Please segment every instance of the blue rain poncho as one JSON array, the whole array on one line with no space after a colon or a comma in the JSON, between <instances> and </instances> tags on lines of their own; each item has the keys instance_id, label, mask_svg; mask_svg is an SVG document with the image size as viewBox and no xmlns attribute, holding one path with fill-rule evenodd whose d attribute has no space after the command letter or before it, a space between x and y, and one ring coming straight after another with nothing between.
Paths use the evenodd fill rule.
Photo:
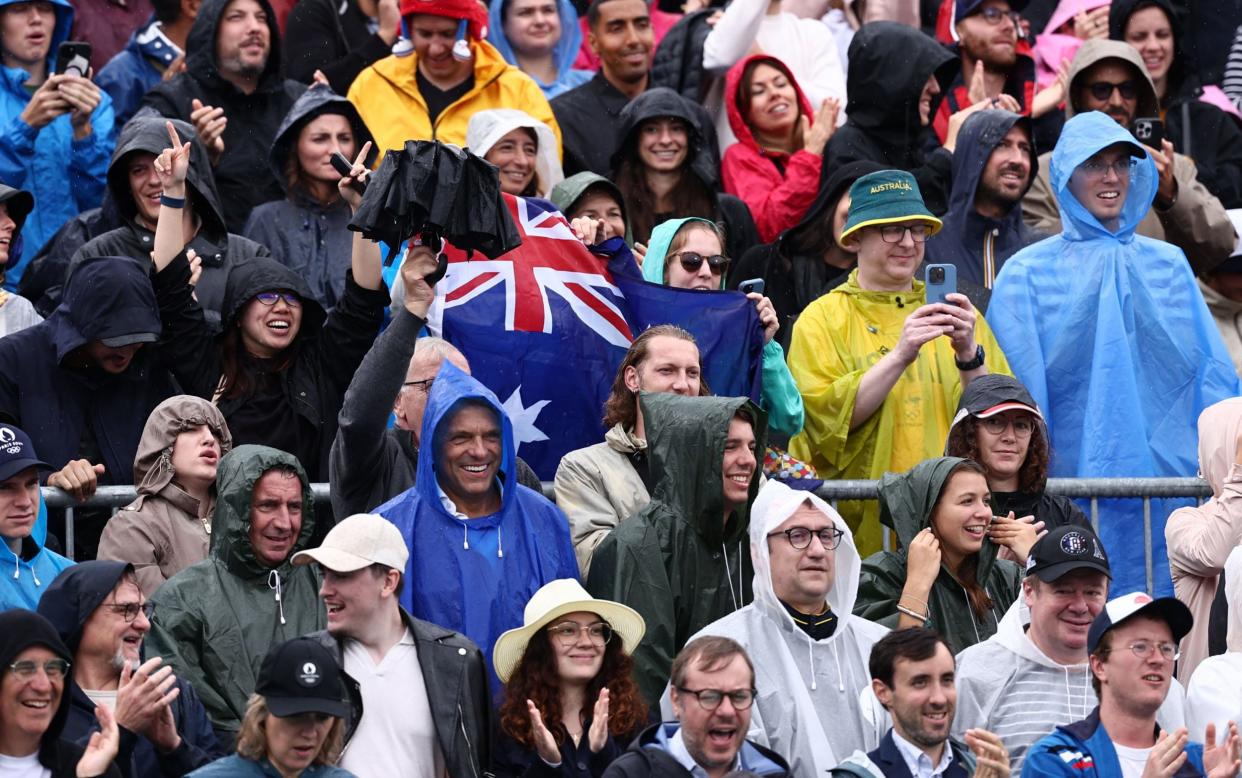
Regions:
<instances>
[{"instance_id":1,"label":"blue rain poncho","mask_svg":"<svg viewBox=\"0 0 1242 778\"><path fill-rule=\"evenodd\" d=\"M1105 228L1068 190L1074 168L1109 145L1134 142L1133 137L1102 112L1089 112L1068 121L1052 156L1050 174L1061 216L1062 233L1026 247L1006 262L995 284L987 317L1016 377L1026 385L1045 416L1056 456L1050 461L1051 475L1060 477L1193 476L1197 468L1197 417L1208 405L1240 393L1237 375L1183 252L1171 244L1134 234L1154 198L1158 183L1155 163L1146 156L1131 168L1129 188L1115 233ZM1143 518L1141 503L1133 500L1100 502L1101 536L1110 553L1114 590L1128 591L1145 587L1145 558L1140 536ZM1158 593L1172 594L1162 525L1173 505L1152 502L1153 582Z\"/></svg>"},{"instance_id":2,"label":"blue rain poncho","mask_svg":"<svg viewBox=\"0 0 1242 778\"><path fill-rule=\"evenodd\" d=\"M577 69L573 67L581 45L582 32L579 23L579 17L571 0L555 0L562 34L554 47L553 54L557 71L557 79L550 83L545 83L530 73L526 73L540 88L548 100L592 80L594 73L590 70ZM488 40L500 53L506 62L520 69L517 56L504 30L504 13L512 3L498 1L490 3Z\"/></svg>"}]
</instances>

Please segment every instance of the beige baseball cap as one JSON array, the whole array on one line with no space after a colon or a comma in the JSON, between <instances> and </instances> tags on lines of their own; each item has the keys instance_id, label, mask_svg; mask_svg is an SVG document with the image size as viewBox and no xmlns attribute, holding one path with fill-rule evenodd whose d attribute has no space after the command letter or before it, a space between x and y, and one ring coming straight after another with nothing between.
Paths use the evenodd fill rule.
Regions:
<instances>
[{"instance_id":1,"label":"beige baseball cap","mask_svg":"<svg viewBox=\"0 0 1242 778\"><path fill-rule=\"evenodd\" d=\"M355 571L376 563L404 572L409 553L400 531L396 526L381 516L374 514L354 514L337 523L328 533L319 547L299 552L292 557L292 564L303 565L317 562L332 571L343 573Z\"/></svg>"}]
</instances>

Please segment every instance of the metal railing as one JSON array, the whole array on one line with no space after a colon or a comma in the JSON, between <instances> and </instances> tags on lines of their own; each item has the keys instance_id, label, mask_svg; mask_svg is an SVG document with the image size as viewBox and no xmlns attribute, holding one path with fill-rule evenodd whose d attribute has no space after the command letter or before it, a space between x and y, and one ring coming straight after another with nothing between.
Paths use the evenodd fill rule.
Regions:
<instances>
[{"instance_id":1,"label":"metal railing","mask_svg":"<svg viewBox=\"0 0 1242 778\"><path fill-rule=\"evenodd\" d=\"M1055 478L1048 481L1047 492L1073 498L1090 499L1089 517L1097 532L1099 528L1099 498L1118 498L1141 499L1143 506L1143 534L1147 591L1154 591L1154 562L1152 548L1152 521L1151 500L1165 498L1188 498L1202 501L1212 496L1210 486L1200 478L1091 478L1077 479ZM110 508L113 512L135 500L136 494L134 486L101 486L90 499L76 503L67 493L55 488L43 487L43 497L48 508L65 510L64 545L71 556L74 540L74 510L80 508ZM842 480L825 482L815 493L835 506L839 500L878 500L879 480ZM311 484L316 504L329 500L329 485L325 483ZM551 482L543 482L543 492L549 499L555 500ZM884 546L890 547L889 531L884 529Z\"/></svg>"}]
</instances>

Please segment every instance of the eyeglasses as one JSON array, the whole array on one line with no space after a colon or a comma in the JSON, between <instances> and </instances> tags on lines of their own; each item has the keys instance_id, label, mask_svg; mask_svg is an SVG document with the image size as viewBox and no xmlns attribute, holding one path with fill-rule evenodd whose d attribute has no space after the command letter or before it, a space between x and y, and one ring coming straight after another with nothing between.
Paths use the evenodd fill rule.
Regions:
<instances>
[{"instance_id":1,"label":"eyeglasses","mask_svg":"<svg viewBox=\"0 0 1242 778\"><path fill-rule=\"evenodd\" d=\"M756 693L755 689L744 689L727 692L715 689L692 690L684 687L676 687L680 692L695 696L702 708L709 711L714 711L719 707L725 697L729 699L735 710L746 710L752 706Z\"/></svg>"},{"instance_id":2,"label":"eyeglasses","mask_svg":"<svg viewBox=\"0 0 1242 778\"><path fill-rule=\"evenodd\" d=\"M1010 420L1000 416L994 416L980 420L981 425L990 433L994 435L1002 435L1008 427L1012 426L1016 437L1025 438L1032 434L1034 426L1032 420L1024 418Z\"/></svg>"},{"instance_id":3,"label":"eyeglasses","mask_svg":"<svg viewBox=\"0 0 1242 778\"><path fill-rule=\"evenodd\" d=\"M1104 177L1109 169L1118 176L1128 176L1137 165L1137 160L1131 156L1110 163L1106 163L1090 160L1083 162L1079 166L1084 173L1093 177Z\"/></svg>"},{"instance_id":4,"label":"eyeglasses","mask_svg":"<svg viewBox=\"0 0 1242 778\"><path fill-rule=\"evenodd\" d=\"M8 664L9 669L17 679L24 682L33 679L40 666L37 662L30 660L23 660ZM71 664L64 659L56 658L42 663L43 670L49 680L61 680L66 676Z\"/></svg>"},{"instance_id":5,"label":"eyeglasses","mask_svg":"<svg viewBox=\"0 0 1242 778\"><path fill-rule=\"evenodd\" d=\"M1105 101L1110 98L1114 90L1118 91L1123 100L1132 100L1136 98L1137 92L1137 82L1133 80L1128 80L1116 83L1104 81L1099 81L1088 84L1087 88L1095 99L1099 101Z\"/></svg>"},{"instance_id":6,"label":"eyeglasses","mask_svg":"<svg viewBox=\"0 0 1242 778\"><path fill-rule=\"evenodd\" d=\"M1017 12L1001 9L994 6L988 6L979 11L978 15L982 17L989 24L994 26L999 24L1004 19L1008 18L1017 26L1020 21L1020 16Z\"/></svg>"},{"instance_id":7,"label":"eyeglasses","mask_svg":"<svg viewBox=\"0 0 1242 778\"><path fill-rule=\"evenodd\" d=\"M689 273L697 273L705 260L708 264L710 272L714 275L721 275L728 267L731 260L723 255L704 256L696 252L684 251L675 255L685 271Z\"/></svg>"},{"instance_id":8,"label":"eyeglasses","mask_svg":"<svg viewBox=\"0 0 1242 778\"><path fill-rule=\"evenodd\" d=\"M838 547L845 532L835 527L829 527L816 531L803 527L794 527L786 530L768 533L768 538L784 535L793 548L799 550L808 548L813 536L817 536L824 549L833 550Z\"/></svg>"},{"instance_id":9,"label":"eyeglasses","mask_svg":"<svg viewBox=\"0 0 1242 778\"><path fill-rule=\"evenodd\" d=\"M902 242L907 231L915 243L924 243L930 235L927 225L923 224L916 225L885 225L878 228L883 241L894 244Z\"/></svg>"},{"instance_id":10,"label":"eyeglasses","mask_svg":"<svg viewBox=\"0 0 1242 778\"><path fill-rule=\"evenodd\" d=\"M598 622L587 625L583 625L576 622L567 621L552 626L546 629L556 641L563 647L569 647L578 643L583 632L585 632L591 642L601 645L606 645L613 635L613 630L607 622Z\"/></svg>"},{"instance_id":11,"label":"eyeglasses","mask_svg":"<svg viewBox=\"0 0 1242 778\"><path fill-rule=\"evenodd\" d=\"M274 306L278 300L284 300L287 305L292 308L300 308L302 303L299 297L291 293L264 292L255 295L255 299L259 300L264 306Z\"/></svg>"},{"instance_id":12,"label":"eyeglasses","mask_svg":"<svg viewBox=\"0 0 1242 778\"><path fill-rule=\"evenodd\" d=\"M1170 643L1161 642L1157 644L1144 640L1140 640L1134 642L1127 646L1132 653L1137 657L1145 660L1151 658L1156 650L1159 650L1162 658L1168 661L1175 661L1179 658L1180 654L1177 650L1177 646Z\"/></svg>"},{"instance_id":13,"label":"eyeglasses","mask_svg":"<svg viewBox=\"0 0 1242 778\"><path fill-rule=\"evenodd\" d=\"M127 603L105 603L103 604L115 613L121 615L124 621L129 622L133 622L136 618L140 610L148 620L151 620L155 611L155 604L149 601L141 604L135 602Z\"/></svg>"},{"instance_id":14,"label":"eyeglasses","mask_svg":"<svg viewBox=\"0 0 1242 778\"><path fill-rule=\"evenodd\" d=\"M429 393L435 379L434 378L412 381L407 381L402 384L403 387L414 386L425 393Z\"/></svg>"}]
</instances>

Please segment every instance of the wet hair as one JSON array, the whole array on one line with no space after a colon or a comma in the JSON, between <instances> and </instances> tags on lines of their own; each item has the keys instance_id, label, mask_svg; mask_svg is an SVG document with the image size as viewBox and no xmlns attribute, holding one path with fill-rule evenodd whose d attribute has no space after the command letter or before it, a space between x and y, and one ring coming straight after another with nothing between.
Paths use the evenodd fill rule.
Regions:
<instances>
[{"instance_id":1,"label":"wet hair","mask_svg":"<svg viewBox=\"0 0 1242 778\"><path fill-rule=\"evenodd\" d=\"M505 686L504 699L498 711L501 730L526 748L533 750L535 746L527 703L528 699L534 702L548 728L559 745L570 736L562 721L560 682L554 649L546 629L539 629L531 638L518 664ZM623 650L623 640L616 633L605 646L600 672L587 684L581 715L583 722L590 713L601 691L606 687L610 693L608 727L610 734L618 738L633 734L647 722L648 710L633 677L634 665L632 658Z\"/></svg>"},{"instance_id":2,"label":"wet hair","mask_svg":"<svg viewBox=\"0 0 1242 778\"><path fill-rule=\"evenodd\" d=\"M674 118L686 128L687 147L678 182L669 194L672 212L680 217L695 216L711 219L715 216L715 202L711 191L691 168L692 162L698 152L701 142L698 131L692 121L680 116L670 117L651 117L638 123L624 142L621 151L622 157L614 178L627 206L628 223L635 241L644 243L650 240L651 232L656 224L655 196L648 185L645 170L638 149L643 126L663 118Z\"/></svg>"},{"instance_id":3,"label":"wet hair","mask_svg":"<svg viewBox=\"0 0 1242 778\"><path fill-rule=\"evenodd\" d=\"M678 326L665 324L652 327L640 334L632 343L617 370L610 393L605 405L605 411L602 423L608 429L620 423L625 430L633 430L637 422L637 395L629 389L625 382L625 370L630 367L637 369L650 356L650 342L657 337L669 337L697 344L692 334ZM705 379L700 374L700 387L699 396L709 396L711 392Z\"/></svg>"},{"instance_id":4,"label":"wet hair","mask_svg":"<svg viewBox=\"0 0 1242 778\"><path fill-rule=\"evenodd\" d=\"M251 693L237 738L237 754L245 758L257 762L269 757L266 727L267 718L270 713L265 696ZM312 765L331 765L337 762L341 750L345 727L342 717L333 717L333 722L327 736L312 761Z\"/></svg>"},{"instance_id":5,"label":"wet hair","mask_svg":"<svg viewBox=\"0 0 1242 778\"><path fill-rule=\"evenodd\" d=\"M740 655L745 661L750 671L752 688L755 682L754 666L744 647L731 638L719 636L706 636L691 641L678 653L673 662L670 673L670 684L677 689L684 685L691 662L699 669L708 672L720 669L731 662L734 657Z\"/></svg>"},{"instance_id":6,"label":"wet hair","mask_svg":"<svg viewBox=\"0 0 1242 778\"><path fill-rule=\"evenodd\" d=\"M937 631L924 627L911 627L890 632L872 646L869 661L869 671L872 679L879 680L890 689L894 687L893 679L895 667L898 660L918 662L928 660L935 655L939 646L943 644L952 656L952 651L945 639Z\"/></svg>"},{"instance_id":7,"label":"wet hair","mask_svg":"<svg viewBox=\"0 0 1242 778\"><path fill-rule=\"evenodd\" d=\"M796 85L797 82L789 68L778 58L769 56L751 60L745 67L737 85L733 98L743 120L754 134L755 130L751 117L753 94L751 88L754 72L758 67L766 65L782 73L790 85ZM795 133L799 127L798 120L803 115L801 101L795 96L794 105L797 117L793 126ZM795 86L795 95L798 90Z\"/></svg>"},{"instance_id":8,"label":"wet hair","mask_svg":"<svg viewBox=\"0 0 1242 778\"><path fill-rule=\"evenodd\" d=\"M1030 414L1033 422L1033 428L1026 457L1019 470L1018 475L1019 482L1018 491L1028 493L1043 491L1047 481L1050 456L1050 449L1044 425L1034 414ZM982 421L973 415L968 415L951 428L946 445L946 455L960 457L981 463L982 460L977 442L977 434Z\"/></svg>"},{"instance_id":9,"label":"wet hair","mask_svg":"<svg viewBox=\"0 0 1242 778\"><path fill-rule=\"evenodd\" d=\"M982 617L990 611L994 604L984 585L977 580L978 551L965 557L957 574L957 580L966 592L972 610L975 616ZM966 459L955 466L946 478L927 518L928 526L936 533L932 521L953 478L960 473L967 472L977 473L986 480L987 475L984 467L974 460Z\"/></svg>"}]
</instances>

